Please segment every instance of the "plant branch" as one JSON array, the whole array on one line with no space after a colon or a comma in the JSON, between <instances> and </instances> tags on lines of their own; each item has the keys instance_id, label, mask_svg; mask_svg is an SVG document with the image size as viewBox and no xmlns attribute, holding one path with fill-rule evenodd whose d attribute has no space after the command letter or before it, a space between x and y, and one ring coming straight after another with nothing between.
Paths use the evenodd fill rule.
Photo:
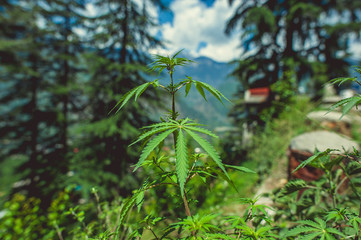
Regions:
<instances>
[{"instance_id":1,"label":"plant branch","mask_svg":"<svg viewBox=\"0 0 361 240\"><path fill-rule=\"evenodd\" d=\"M176 121L177 116L175 106L175 94L177 90L176 91L174 87L173 76L173 71L170 71L169 73L171 80L171 92L170 92L172 96L172 120ZM192 216L191 213L186 195L185 189L183 192L183 197L182 197L185 209L185 213L186 215L191 217ZM174 149L176 149L177 136L177 132L175 130L173 133Z\"/></svg>"},{"instance_id":2,"label":"plant branch","mask_svg":"<svg viewBox=\"0 0 361 240\"><path fill-rule=\"evenodd\" d=\"M174 93L175 91L175 93L184 86L188 84L189 83L191 82L185 82L187 83L183 83L182 85L175 89Z\"/></svg>"},{"instance_id":3,"label":"plant branch","mask_svg":"<svg viewBox=\"0 0 361 240\"><path fill-rule=\"evenodd\" d=\"M156 162L153 158L153 161L158 168L164 173L168 173ZM176 185L174 182L174 181L168 174L167 176L173 183L172 184Z\"/></svg>"},{"instance_id":4,"label":"plant branch","mask_svg":"<svg viewBox=\"0 0 361 240\"><path fill-rule=\"evenodd\" d=\"M159 83L159 87L160 87L164 89L169 92L169 90L164 86L160 84Z\"/></svg>"},{"instance_id":5,"label":"plant branch","mask_svg":"<svg viewBox=\"0 0 361 240\"><path fill-rule=\"evenodd\" d=\"M189 206L187 199L185 190L184 189L183 196L183 201L185 208L185 212L187 216L192 217L192 216Z\"/></svg>"},{"instance_id":6,"label":"plant branch","mask_svg":"<svg viewBox=\"0 0 361 240\"><path fill-rule=\"evenodd\" d=\"M327 177L329 182L330 188L330 194L332 199L333 207L334 208L336 208L337 203L336 205L335 189L336 187L335 188L332 178L332 176L328 170L327 172Z\"/></svg>"},{"instance_id":7,"label":"plant branch","mask_svg":"<svg viewBox=\"0 0 361 240\"><path fill-rule=\"evenodd\" d=\"M192 165L191 169L190 170L187 178L186 181L187 182L195 176L198 174L196 173L195 172L192 176L191 173L194 169L196 163L198 159L197 157Z\"/></svg>"},{"instance_id":8,"label":"plant branch","mask_svg":"<svg viewBox=\"0 0 361 240\"><path fill-rule=\"evenodd\" d=\"M155 184L148 187L143 190L146 191L153 188L163 185L171 185L178 186L178 185L174 183L169 183L163 182L161 183Z\"/></svg>"},{"instance_id":9,"label":"plant branch","mask_svg":"<svg viewBox=\"0 0 361 240\"><path fill-rule=\"evenodd\" d=\"M159 239L155 233L150 226L146 227L149 229L147 230L150 230L155 238L157 240Z\"/></svg>"},{"instance_id":10,"label":"plant branch","mask_svg":"<svg viewBox=\"0 0 361 240\"><path fill-rule=\"evenodd\" d=\"M60 231L59 227L55 221L54 222L53 224L56 230L57 234L59 238L59 240L64 240L62 236L61 229Z\"/></svg>"}]
</instances>

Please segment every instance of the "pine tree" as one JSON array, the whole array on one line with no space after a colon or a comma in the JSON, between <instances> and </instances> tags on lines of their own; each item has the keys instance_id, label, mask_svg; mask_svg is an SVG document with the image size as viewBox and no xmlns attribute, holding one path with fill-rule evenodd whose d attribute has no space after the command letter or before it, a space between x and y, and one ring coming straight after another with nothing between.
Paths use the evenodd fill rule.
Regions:
<instances>
[{"instance_id":1,"label":"pine tree","mask_svg":"<svg viewBox=\"0 0 361 240\"><path fill-rule=\"evenodd\" d=\"M1 155L1 160L10 159L15 162L19 155L24 157L26 162L34 164L40 156L39 147L39 132L40 116L42 113L39 109L38 96L41 83L42 84L40 64L41 58L36 50L42 45L39 42L40 30L32 20L34 16L34 12L30 11L26 8L14 4L9 1L4 3L2 7L1 23L1 78L2 82L1 95L1 101L3 105L2 112L1 138L3 141ZM35 174L29 173L30 181L34 182ZM32 193L38 194L37 190Z\"/></svg>"},{"instance_id":2,"label":"pine tree","mask_svg":"<svg viewBox=\"0 0 361 240\"><path fill-rule=\"evenodd\" d=\"M144 95L144 100L130 105L126 112L114 115L111 111L116 104L116 99L131 89L146 81L144 72L147 68L148 56L147 52L150 47L161 45L160 41L149 33L149 28L154 25L147 11L147 7L150 1L143 1L143 5L139 5L136 1L129 0L109 1L97 1L96 6L103 11L88 24L92 41L90 47L91 51L84 55L85 62L90 72L88 87L84 89L88 102L87 117L87 123L77 129L83 134L77 142L79 151L74 157L72 166L75 173L74 181L86 191L91 186L99 186L104 195L110 196L114 193L110 190L116 190L118 194L126 195L129 190L136 186L136 180L132 177L130 165L136 161L137 151L127 147L139 133L137 129L145 124L149 124L152 120L147 116L146 111L152 111L156 106L151 104L157 97L156 93L151 91ZM158 6L157 1L152 1Z\"/></svg>"},{"instance_id":3,"label":"pine tree","mask_svg":"<svg viewBox=\"0 0 361 240\"><path fill-rule=\"evenodd\" d=\"M230 34L236 28L242 28L242 43L245 49L245 56L239 62L238 67L234 73L241 81L245 90L254 87L274 86L278 80L283 82L276 93L281 95L281 102L286 103L289 98L282 99L282 93L288 91L295 92L301 83L309 82L309 91L317 97L321 96L318 91L327 80L336 76L345 75L348 70L347 58L351 55L347 52L351 38L355 35L359 36L361 28L360 16L356 13L360 11L361 5L359 1L336 0L322 1L312 1L308 0L298 1L293 0L287 1L275 0L255 1L244 1L240 4L232 18L227 23L226 33ZM241 108L239 104L232 114L239 116ZM229 0L230 4L237 4L237 1ZM332 23L333 19L337 19L337 23Z\"/></svg>"},{"instance_id":4,"label":"pine tree","mask_svg":"<svg viewBox=\"0 0 361 240\"><path fill-rule=\"evenodd\" d=\"M17 171L21 173L25 184L20 187L29 195L41 198L44 205L48 204L54 192L64 187L64 178L68 168L67 151L67 118L70 93L68 83L71 76L74 80L74 67L69 67L74 64L76 54L74 44L75 35L71 36L70 29L70 21L74 25L75 16L65 7L63 12L54 9L54 0L47 5L46 1L10 2L5 4L0 24L6 26L2 32L2 45L11 44L15 47L0 48L5 57L1 59L1 72L4 88L1 88L2 102L7 105L2 114L6 119L1 127L1 135L5 143L1 155L2 159L20 156L24 158L24 162ZM62 13L65 24L60 29L59 22ZM56 1L59 6L62 2Z\"/></svg>"}]
</instances>

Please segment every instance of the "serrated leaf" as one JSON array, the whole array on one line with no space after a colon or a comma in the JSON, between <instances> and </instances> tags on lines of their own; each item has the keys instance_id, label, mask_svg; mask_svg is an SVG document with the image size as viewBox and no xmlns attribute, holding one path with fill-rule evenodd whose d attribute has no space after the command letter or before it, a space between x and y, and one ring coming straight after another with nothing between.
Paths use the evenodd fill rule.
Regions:
<instances>
[{"instance_id":1,"label":"serrated leaf","mask_svg":"<svg viewBox=\"0 0 361 240\"><path fill-rule=\"evenodd\" d=\"M315 228L306 226L298 226L288 231L287 234L284 235L284 237L288 237L296 235L299 235L301 233L305 233L313 231L315 231Z\"/></svg>"},{"instance_id":2,"label":"serrated leaf","mask_svg":"<svg viewBox=\"0 0 361 240\"><path fill-rule=\"evenodd\" d=\"M201 137L197 134L187 129L184 129L207 153L213 160L224 173L227 177L229 180L230 178L223 165L222 161L213 146L206 140Z\"/></svg>"},{"instance_id":3,"label":"serrated leaf","mask_svg":"<svg viewBox=\"0 0 361 240\"><path fill-rule=\"evenodd\" d=\"M138 197L139 192L137 190L137 192L133 194L133 196L127 199L123 205L120 211L120 214L119 223L117 227L116 234L116 236L119 235L120 231L121 228L124 223L124 220L127 215L131 209L134 205L136 201L137 195Z\"/></svg>"},{"instance_id":4,"label":"serrated leaf","mask_svg":"<svg viewBox=\"0 0 361 240\"><path fill-rule=\"evenodd\" d=\"M298 223L311 226L315 228L320 228L320 225L317 223L311 220L301 220L296 222Z\"/></svg>"},{"instance_id":5,"label":"serrated leaf","mask_svg":"<svg viewBox=\"0 0 361 240\"><path fill-rule=\"evenodd\" d=\"M354 186L359 187L361 186L361 178L353 178L352 177L351 182Z\"/></svg>"},{"instance_id":6,"label":"serrated leaf","mask_svg":"<svg viewBox=\"0 0 361 240\"><path fill-rule=\"evenodd\" d=\"M177 129L174 128L162 133L150 140L143 150L139 160L137 164L136 163L135 168L133 171L133 172L137 170L150 154L163 140L173 132Z\"/></svg>"},{"instance_id":7,"label":"serrated leaf","mask_svg":"<svg viewBox=\"0 0 361 240\"><path fill-rule=\"evenodd\" d=\"M189 121L192 121L188 118L186 118L182 120L179 125L183 125L187 123ZM188 125L189 124L187 124L187 125Z\"/></svg>"},{"instance_id":8,"label":"serrated leaf","mask_svg":"<svg viewBox=\"0 0 361 240\"><path fill-rule=\"evenodd\" d=\"M299 190L303 189L307 187L307 183L303 180L299 179L295 179L297 180L292 180L287 183L281 190L279 194L279 197L283 197L284 196L292 193Z\"/></svg>"},{"instance_id":9,"label":"serrated leaf","mask_svg":"<svg viewBox=\"0 0 361 240\"><path fill-rule=\"evenodd\" d=\"M205 101L207 101L203 88L201 85L202 84L195 83L196 88L200 94L201 94Z\"/></svg>"},{"instance_id":10,"label":"serrated leaf","mask_svg":"<svg viewBox=\"0 0 361 240\"><path fill-rule=\"evenodd\" d=\"M130 99L131 98L135 95L135 101L136 101L138 97L142 94L151 83L148 82L134 88L125 94L118 102L110 111L109 113L110 113L116 108L119 106L118 110L115 112L118 113Z\"/></svg>"},{"instance_id":11,"label":"serrated leaf","mask_svg":"<svg viewBox=\"0 0 361 240\"><path fill-rule=\"evenodd\" d=\"M344 83L348 81L352 81L352 82L357 80L357 78L356 77L350 78L340 77L338 78L332 79L330 82L333 84L338 84L338 86L339 86Z\"/></svg>"},{"instance_id":12,"label":"serrated leaf","mask_svg":"<svg viewBox=\"0 0 361 240\"><path fill-rule=\"evenodd\" d=\"M138 212L139 214L142 205L144 201L145 192L144 191L140 191L136 198L136 203Z\"/></svg>"},{"instance_id":13,"label":"serrated leaf","mask_svg":"<svg viewBox=\"0 0 361 240\"><path fill-rule=\"evenodd\" d=\"M121 104L121 105L116 112L117 113L119 112L124 105L128 102L130 98L134 96L136 92L138 87L134 88L125 94L118 102L110 111L108 114L109 114Z\"/></svg>"},{"instance_id":14,"label":"serrated leaf","mask_svg":"<svg viewBox=\"0 0 361 240\"><path fill-rule=\"evenodd\" d=\"M321 228L326 228L326 222L323 220L319 218L315 218L315 221L319 224Z\"/></svg>"},{"instance_id":15,"label":"serrated leaf","mask_svg":"<svg viewBox=\"0 0 361 240\"><path fill-rule=\"evenodd\" d=\"M327 228L327 232L328 232L341 236L345 237L345 235L341 232L334 228Z\"/></svg>"},{"instance_id":16,"label":"serrated leaf","mask_svg":"<svg viewBox=\"0 0 361 240\"><path fill-rule=\"evenodd\" d=\"M315 233L311 233L300 237L298 240L313 240L320 235L322 235L322 233L320 232L313 232Z\"/></svg>"},{"instance_id":17,"label":"serrated leaf","mask_svg":"<svg viewBox=\"0 0 361 240\"><path fill-rule=\"evenodd\" d=\"M186 142L183 133L184 132L180 129L178 133L176 145L176 170L182 197L184 194L184 188L185 184L188 174L189 167L187 149Z\"/></svg>"},{"instance_id":18,"label":"serrated leaf","mask_svg":"<svg viewBox=\"0 0 361 240\"><path fill-rule=\"evenodd\" d=\"M192 85L192 82L190 82L186 84L185 89L185 97L187 97L187 95L188 95Z\"/></svg>"},{"instance_id":19,"label":"serrated leaf","mask_svg":"<svg viewBox=\"0 0 361 240\"><path fill-rule=\"evenodd\" d=\"M216 176L211 174L211 173L205 171L199 170L195 170L198 174L198 175L202 177L202 174L206 175L210 177L214 177L215 179Z\"/></svg>"},{"instance_id":20,"label":"serrated leaf","mask_svg":"<svg viewBox=\"0 0 361 240\"><path fill-rule=\"evenodd\" d=\"M159 81L158 79L155 80L150 83L154 86L152 87L156 87L155 88L160 86Z\"/></svg>"},{"instance_id":21,"label":"serrated leaf","mask_svg":"<svg viewBox=\"0 0 361 240\"><path fill-rule=\"evenodd\" d=\"M169 125L174 125L173 123L167 122L160 122L162 123L157 123L147 126L142 127L141 129L145 129L152 128L162 127L167 125L171 126Z\"/></svg>"},{"instance_id":22,"label":"serrated leaf","mask_svg":"<svg viewBox=\"0 0 361 240\"><path fill-rule=\"evenodd\" d=\"M356 231L359 231L359 226L361 223L361 218L356 216L352 217L349 221L349 222L353 227Z\"/></svg>"},{"instance_id":23,"label":"serrated leaf","mask_svg":"<svg viewBox=\"0 0 361 240\"><path fill-rule=\"evenodd\" d=\"M230 240L234 240L235 239L225 234L219 233L215 233L213 234L206 234L206 238L207 237L206 239L215 239Z\"/></svg>"},{"instance_id":24,"label":"serrated leaf","mask_svg":"<svg viewBox=\"0 0 361 240\"><path fill-rule=\"evenodd\" d=\"M161 124L163 125L159 125L155 128L146 132L139 136L137 140L129 145L130 146L131 146L147 138L152 136L157 133L167 130L173 127L174 127L174 125L166 124Z\"/></svg>"},{"instance_id":25,"label":"serrated leaf","mask_svg":"<svg viewBox=\"0 0 361 240\"><path fill-rule=\"evenodd\" d=\"M266 232L268 232L274 227L270 226L264 226L266 227L262 227L257 230L257 233L260 234Z\"/></svg>"},{"instance_id":26,"label":"serrated leaf","mask_svg":"<svg viewBox=\"0 0 361 240\"><path fill-rule=\"evenodd\" d=\"M355 97L351 97L349 102L347 102L347 103L344 107L342 111L342 114L341 118L346 114L355 106L356 106L361 103L361 97L359 96L353 96Z\"/></svg>"},{"instance_id":27,"label":"serrated leaf","mask_svg":"<svg viewBox=\"0 0 361 240\"><path fill-rule=\"evenodd\" d=\"M142 85L138 87L135 93L135 100L134 98L135 102L143 92L147 89L149 85L151 85L150 81L149 83L142 84Z\"/></svg>"},{"instance_id":28,"label":"serrated leaf","mask_svg":"<svg viewBox=\"0 0 361 240\"><path fill-rule=\"evenodd\" d=\"M184 50L185 49L182 49L180 50L173 55L172 58L174 58Z\"/></svg>"},{"instance_id":29,"label":"serrated leaf","mask_svg":"<svg viewBox=\"0 0 361 240\"><path fill-rule=\"evenodd\" d=\"M327 149L326 151L320 152L317 153L301 163L296 169L291 172L293 173L297 171L301 168L305 167L306 165L310 164L315 161L324 156L325 156L330 153L333 149Z\"/></svg>"},{"instance_id":30,"label":"serrated leaf","mask_svg":"<svg viewBox=\"0 0 361 240\"><path fill-rule=\"evenodd\" d=\"M349 102L350 100L351 102L351 98L347 98L343 99L339 101L331 106L326 114L345 104Z\"/></svg>"},{"instance_id":31,"label":"serrated leaf","mask_svg":"<svg viewBox=\"0 0 361 240\"><path fill-rule=\"evenodd\" d=\"M220 138L212 132L207 129L197 127L193 126L191 126L187 124L185 127L187 129L192 130L190 131L195 131L205 134L214 138Z\"/></svg>"},{"instance_id":32,"label":"serrated leaf","mask_svg":"<svg viewBox=\"0 0 361 240\"><path fill-rule=\"evenodd\" d=\"M223 104L222 98L223 98L229 102L230 102L221 92L212 86L208 84L203 82L197 81L197 84L199 84L214 96Z\"/></svg>"},{"instance_id":33,"label":"serrated leaf","mask_svg":"<svg viewBox=\"0 0 361 240\"><path fill-rule=\"evenodd\" d=\"M242 172L249 173L256 173L256 172L248 168L240 166L230 165L224 164L225 167L226 165L226 167L234 169Z\"/></svg>"}]
</instances>

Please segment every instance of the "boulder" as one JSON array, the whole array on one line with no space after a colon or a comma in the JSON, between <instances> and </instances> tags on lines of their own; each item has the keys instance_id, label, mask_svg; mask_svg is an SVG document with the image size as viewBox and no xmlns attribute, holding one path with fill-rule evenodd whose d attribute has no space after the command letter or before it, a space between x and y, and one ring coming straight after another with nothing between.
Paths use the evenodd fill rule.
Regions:
<instances>
[{"instance_id":1,"label":"boulder","mask_svg":"<svg viewBox=\"0 0 361 240\"><path fill-rule=\"evenodd\" d=\"M316 147L320 151L324 151L327 149L338 149L342 151L344 149L348 152L353 151L353 147L359 150L359 146L356 142L345 136L342 136L333 132L325 131L315 131L313 132L308 132L300 135L292 139L290 145L290 149L305 152L313 153Z\"/></svg>"},{"instance_id":2,"label":"boulder","mask_svg":"<svg viewBox=\"0 0 361 240\"><path fill-rule=\"evenodd\" d=\"M287 152L289 162L288 163L288 179L302 179L306 181L311 181L319 179L324 173L321 169L315 168L310 166L306 166L302 168L295 172L293 172L302 162L312 156L316 148L319 151L324 151L328 149L337 149L341 151L351 152L354 148L359 149L359 146L356 142L345 136L342 136L333 132L325 131L316 131L312 132L308 132L300 135L292 139ZM346 189L348 183L345 181L345 186L340 190ZM345 164L347 161L345 158Z\"/></svg>"}]
</instances>

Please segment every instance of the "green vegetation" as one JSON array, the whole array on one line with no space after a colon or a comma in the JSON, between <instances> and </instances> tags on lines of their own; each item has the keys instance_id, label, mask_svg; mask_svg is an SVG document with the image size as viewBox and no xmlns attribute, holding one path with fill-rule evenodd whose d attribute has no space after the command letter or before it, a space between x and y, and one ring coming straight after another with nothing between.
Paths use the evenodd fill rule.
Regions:
<instances>
[{"instance_id":1,"label":"green vegetation","mask_svg":"<svg viewBox=\"0 0 361 240\"><path fill-rule=\"evenodd\" d=\"M284 85L282 94L287 94L286 89L294 93L301 85L314 99L319 99L322 95L322 85L332 78L348 75L349 63L349 43L355 34L358 35L361 29L361 24L358 16L361 6L359 1L347 1L347 5L344 0L326 1L300 1L296 0L280 1L269 0L263 1L252 0L239 2L230 0L230 4L237 5L236 13L227 21L226 33L231 34L234 30L242 29L240 38L244 47L244 57L236 61L238 66L234 74L240 81L244 89L259 87L270 87L275 89L274 84ZM249 122L254 119L263 123L268 120L260 118L260 109L246 117L241 118L244 111L250 110L239 101L235 105L232 113L236 121ZM274 109L277 102L288 105L287 98L281 98L268 106ZM271 111L273 116L277 116L279 111ZM238 94L243 94L242 89Z\"/></svg>"},{"instance_id":2,"label":"green vegetation","mask_svg":"<svg viewBox=\"0 0 361 240\"><path fill-rule=\"evenodd\" d=\"M187 66L195 62L182 56L181 51L169 56L154 55L152 64L147 52L151 47L163 45L158 39L150 34L149 26L154 24L148 14L148 3L164 10L163 1L113 0L92 0L93 5L102 10L96 18L82 15L88 1L50 0L17 1L3 0L0 8L0 116L0 240L78 239L244 239L248 240L275 239L361 239L361 154L357 148L345 153L340 149L315 150L314 154L296 167L293 174L310 166L323 172L317 180L287 179L287 151L292 138L304 132L329 128L307 118L309 112L321 107L310 96L296 94L302 81L309 77L310 93L318 95L322 83L346 71L347 43L352 35L361 31L358 20L361 5L357 2L331 1L244 1L228 24L229 33L242 20L244 46L248 52L254 45L256 52L241 60L235 73L245 88L269 86L272 98L261 111L243 113L243 103L237 102L231 113L235 120L235 129L220 138L205 126L179 113L189 96L195 94L209 104L220 102L214 109L230 101L218 89L197 77L187 75ZM328 111L337 111L341 108L341 117L360 114L352 109L361 104L361 94L338 101ZM336 89L351 83L361 85L358 77L332 79ZM350 134L361 144L361 125L353 123ZM344 16L342 23L328 24L321 16ZM258 123L248 129L252 136L247 139L242 134L243 123ZM185 68L184 75L179 78L174 72ZM315 48L308 44L315 38L318 44ZM153 116L169 108L166 114ZM354 69L361 76L361 66ZM79 34L79 29L86 31L85 35ZM277 42L284 37L284 43Z\"/></svg>"},{"instance_id":3,"label":"green vegetation","mask_svg":"<svg viewBox=\"0 0 361 240\"><path fill-rule=\"evenodd\" d=\"M221 102L224 98L221 93L209 85L200 82L189 77L183 80L176 80L171 77L175 68L193 62L184 58L177 58L179 52L171 57L156 56L156 60L150 69L159 71L168 70L169 84L164 86L157 80L137 86L122 97L112 112L123 111L123 107L134 97L136 101L150 86L162 89L169 93L171 110L166 118L161 118L162 122L143 127L144 131L132 145L144 142L138 162L133 167L146 177L145 182L127 198L119 198L113 202L102 201L97 189L92 189L93 200L87 203L74 205L73 200L75 187L70 187L59 193L43 215L40 206L40 200L36 198L28 198L18 193L4 205L6 211L2 217L0 236L4 239L135 239L141 238L152 239L337 239L358 239L361 233L359 226L361 222L358 188L360 168L358 151L341 155L328 150L320 152L303 162L295 171L309 164L326 172L318 181L308 182L301 180L290 181L281 189L277 189L271 194L276 204L272 207L258 203L261 196L252 197L253 193L243 193L247 188L241 188L230 195L232 199L217 199L218 187L236 188L247 178L250 191L257 186L256 178L248 179L247 175L255 175L246 165L253 164L271 167L278 158L282 158L290 138L299 132L318 128L313 124L306 126L304 116L313 106L306 98L291 105L275 120L269 123L263 132L256 137L251 149L255 154L241 166L224 164L213 146L199 134L217 138L213 133L188 119L178 119L178 114L175 108L175 94L184 87L186 95L193 85L203 97L205 89ZM341 194L336 191L342 180L338 171L333 171L336 165L350 182L351 193ZM359 101L360 96L355 96L348 100L337 103L333 108L343 105L345 115L349 110L347 103ZM191 139L203 149L204 153L193 152L190 147ZM235 202L246 207L231 211L237 207L226 205ZM265 176L270 172L258 167L259 175ZM345 80L358 81L354 78L335 80L336 84ZM345 157L351 161L347 166L341 160ZM198 191L207 188L211 190L205 194ZM298 191L304 192L296 201ZM174 151L166 150L173 145ZM223 192L219 197L225 196Z\"/></svg>"}]
</instances>

